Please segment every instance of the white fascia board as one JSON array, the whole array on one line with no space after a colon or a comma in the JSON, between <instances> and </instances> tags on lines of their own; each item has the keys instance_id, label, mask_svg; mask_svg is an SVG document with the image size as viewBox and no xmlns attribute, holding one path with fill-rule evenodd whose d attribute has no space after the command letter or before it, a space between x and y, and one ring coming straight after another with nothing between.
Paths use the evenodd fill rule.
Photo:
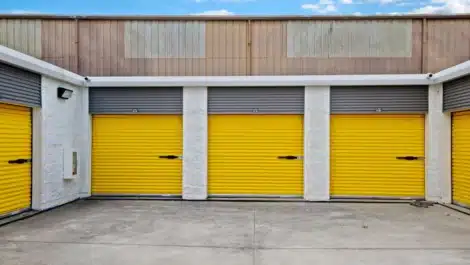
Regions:
<instances>
[{"instance_id":1,"label":"white fascia board","mask_svg":"<svg viewBox=\"0 0 470 265\"><path fill-rule=\"evenodd\" d=\"M93 87L170 87L174 86L183 87L223 87L252 86L353 86L406 85L428 85L431 83L426 74L406 74L402 75L313 75L291 76L179 76L157 77L142 76L108 77L89 77L88 86Z\"/></svg>"},{"instance_id":2,"label":"white fascia board","mask_svg":"<svg viewBox=\"0 0 470 265\"><path fill-rule=\"evenodd\" d=\"M80 86L86 86L86 83L83 77L79 75L54 65L14 50L1 45L0 46L0 61L20 68L62 81L75 85Z\"/></svg>"},{"instance_id":3,"label":"white fascia board","mask_svg":"<svg viewBox=\"0 0 470 265\"><path fill-rule=\"evenodd\" d=\"M433 75L432 79L433 83L440 83L448 81L457 78L468 75L470 74L470 60L468 60L468 61L443 70Z\"/></svg>"}]
</instances>

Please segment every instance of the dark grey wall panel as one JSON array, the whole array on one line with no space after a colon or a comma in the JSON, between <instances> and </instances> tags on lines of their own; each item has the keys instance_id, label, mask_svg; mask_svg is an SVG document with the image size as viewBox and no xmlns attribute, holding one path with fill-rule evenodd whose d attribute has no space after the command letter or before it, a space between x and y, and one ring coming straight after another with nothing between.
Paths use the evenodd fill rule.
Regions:
<instances>
[{"instance_id":1,"label":"dark grey wall panel","mask_svg":"<svg viewBox=\"0 0 470 265\"><path fill-rule=\"evenodd\" d=\"M33 107L37 107L41 106L41 76L37 74L2 63L0 63L0 102L15 103Z\"/></svg>"},{"instance_id":2,"label":"dark grey wall panel","mask_svg":"<svg viewBox=\"0 0 470 265\"><path fill-rule=\"evenodd\" d=\"M102 88L96 87L89 88L89 109L90 113L106 113L110 114L127 113L145 113L168 114L182 114L182 87L177 87L164 88L156 87L139 87L135 88L131 87Z\"/></svg>"},{"instance_id":3,"label":"dark grey wall panel","mask_svg":"<svg viewBox=\"0 0 470 265\"><path fill-rule=\"evenodd\" d=\"M413 113L425 113L428 109L428 86L386 86L380 87L362 86L360 87L331 87L330 96L331 100L330 103L331 113Z\"/></svg>"},{"instance_id":4,"label":"dark grey wall panel","mask_svg":"<svg viewBox=\"0 0 470 265\"><path fill-rule=\"evenodd\" d=\"M444 96L443 109L445 111L453 110L470 109L470 76L467 76L460 78L447 82L443 84L444 89L443 96Z\"/></svg>"},{"instance_id":5,"label":"dark grey wall panel","mask_svg":"<svg viewBox=\"0 0 470 265\"><path fill-rule=\"evenodd\" d=\"M300 114L304 113L304 87L212 87L208 89L208 113L240 114Z\"/></svg>"}]
</instances>

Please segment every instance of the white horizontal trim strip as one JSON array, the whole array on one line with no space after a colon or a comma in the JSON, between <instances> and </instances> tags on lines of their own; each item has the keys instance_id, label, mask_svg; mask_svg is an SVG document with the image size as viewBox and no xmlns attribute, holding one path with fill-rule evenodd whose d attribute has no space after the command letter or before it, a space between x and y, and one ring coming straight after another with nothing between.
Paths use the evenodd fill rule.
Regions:
<instances>
[{"instance_id":1,"label":"white horizontal trim strip","mask_svg":"<svg viewBox=\"0 0 470 265\"><path fill-rule=\"evenodd\" d=\"M69 83L74 85L81 86L86 86L86 83L83 77L79 75L54 65L33 57L25 54L6 47L1 45L0 46L0 61L33 72Z\"/></svg>"},{"instance_id":2,"label":"white horizontal trim strip","mask_svg":"<svg viewBox=\"0 0 470 265\"><path fill-rule=\"evenodd\" d=\"M444 82L464 76L470 74L470 60L467 60L467 61L451 67L443 70L433 75L432 79L433 83L440 83Z\"/></svg>"},{"instance_id":3,"label":"white horizontal trim strip","mask_svg":"<svg viewBox=\"0 0 470 265\"><path fill-rule=\"evenodd\" d=\"M187 76L165 77L130 76L120 77L89 77L88 86L93 87L171 87L220 87L257 86L348 86L381 85L428 85L431 83L426 74L407 74L403 75L313 75L291 76Z\"/></svg>"}]
</instances>

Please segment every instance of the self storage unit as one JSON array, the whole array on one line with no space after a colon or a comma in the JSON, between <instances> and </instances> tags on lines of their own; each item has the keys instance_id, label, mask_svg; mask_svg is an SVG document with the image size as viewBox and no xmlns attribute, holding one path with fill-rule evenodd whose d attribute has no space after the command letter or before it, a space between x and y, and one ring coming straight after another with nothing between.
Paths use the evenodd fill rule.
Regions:
<instances>
[{"instance_id":1,"label":"self storage unit","mask_svg":"<svg viewBox=\"0 0 470 265\"><path fill-rule=\"evenodd\" d=\"M355 87L331 87L331 163L331 196L336 197L410 198L425 198L425 115L428 109L428 86L385 86L375 87L357 86Z\"/></svg>"},{"instance_id":2,"label":"self storage unit","mask_svg":"<svg viewBox=\"0 0 470 265\"><path fill-rule=\"evenodd\" d=\"M132 87L124 87L104 88L92 87L90 91L90 112L92 116L92 195L137 195L168 196L181 196L182 189L182 87L159 88L153 87L140 88Z\"/></svg>"},{"instance_id":3,"label":"self storage unit","mask_svg":"<svg viewBox=\"0 0 470 265\"><path fill-rule=\"evenodd\" d=\"M31 168L32 156L32 107L41 107L41 76L37 74L2 63L0 63L0 175L0 216L9 215L30 209L31 203L32 167Z\"/></svg>"},{"instance_id":4,"label":"self storage unit","mask_svg":"<svg viewBox=\"0 0 470 265\"><path fill-rule=\"evenodd\" d=\"M208 127L208 190L209 196L284 196L301 197L303 193L303 123L304 101L304 87L209 87L208 92L208 112L209 116Z\"/></svg>"},{"instance_id":5,"label":"self storage unit","mask_svg":"<svg viewBox=\"0 0 470 265\"><path fill-rule=\"evenodd\" d=\"M470 76L466 76L444 83L444 101L443 110L451 112L452 120L452 199L453 203L466 207L470 207Z\"/></svg>"}]
</instances>

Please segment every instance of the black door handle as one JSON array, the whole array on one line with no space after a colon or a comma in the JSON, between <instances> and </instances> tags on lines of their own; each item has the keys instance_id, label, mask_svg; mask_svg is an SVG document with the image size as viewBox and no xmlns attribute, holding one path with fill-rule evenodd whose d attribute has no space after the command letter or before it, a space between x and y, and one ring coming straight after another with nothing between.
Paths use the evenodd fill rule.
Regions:
<instances>
[{"instance_id":1,"label":"black door handle","mask_svg":"<svg viewBox=\"0 0 470 265\"><path fill-rule=\"evenodd\" d=\"M178 159L179 157L180 156L172 155L166 155L164 156L159 156L160 159Z\"/></svg>"},{"instance_id":2,"label":"black door handle","mask_svg":"<svg viewBox=\"0 0 470 265\"><path fill-rule=\"evenodd\" d=\"M399 156L397 157L396 158L396 159L401 160L409 160L407 161L414 160L419 160L423 159L423 158L415 156Z\"/></svg>"},{"instance_id":3,"label":"black door handle","mask_svg":"<svg viewBox=\"0 0 470 265\"><path fill-rule=\"evenodd\" d=\"M290 155L286 156L278 156L278 159L282 159L293 160L298 159L298 156L293 156Z\"/></svg>"},{"instance_id":4,"label":"black door handle","mask_svg":"<svg viewBox=\"0 0 470 265\"><path fill-rule=\"evenodd\" d=\"M22 164L30 162L32 162L32 159L18 159L14 160L9 160L8 163L11 164Z\"/></svg>"}]
</instances>

